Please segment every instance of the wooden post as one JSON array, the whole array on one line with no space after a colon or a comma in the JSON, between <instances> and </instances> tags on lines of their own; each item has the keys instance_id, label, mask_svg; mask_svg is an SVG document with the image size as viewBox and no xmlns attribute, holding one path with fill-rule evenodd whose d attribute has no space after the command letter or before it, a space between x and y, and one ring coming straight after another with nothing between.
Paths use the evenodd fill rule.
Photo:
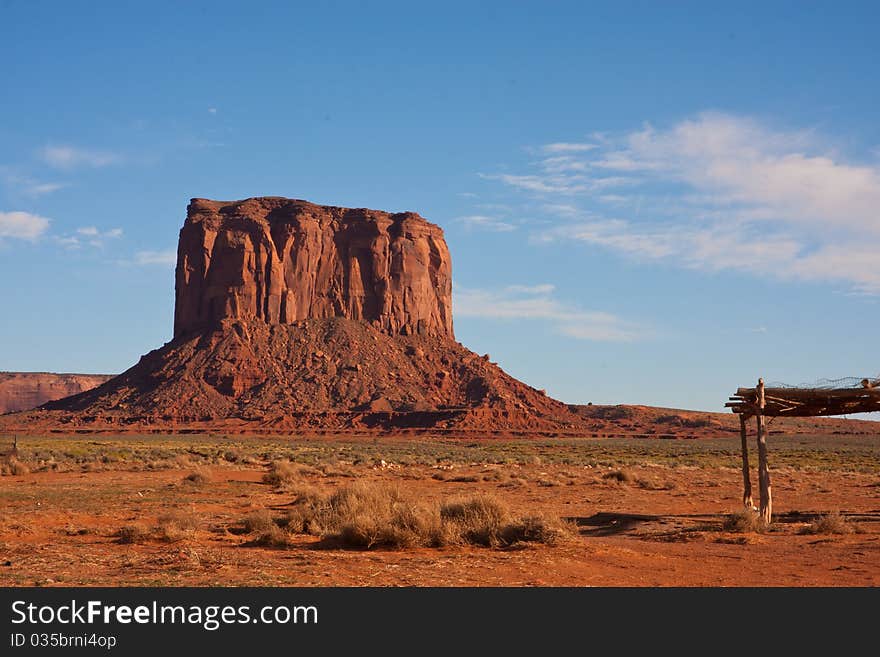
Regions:
<instances>
[{"instance_id":1,"label":"wooden post","mask_svg":"<svg viewBox=\"0 0 880 657\"><path fill-rule=\"evenodd\" d=\"M742 468L744 489L743 490L743 503L746 509L753 509L753 505L752 492L750 478L750 469L747 439L747 418L745 414L739 413L742 453Z\"/></svg>"},{"instance_id":2,"label":"wooden post","mask_svg":"<svg viewBox=\"0 0 880 657\"><path fill-rule=\"evenodd\" d=\"M759 465L759 486L760 514L765 523L770 523L772 515L772 504L771 487L767 456L766 430L765 419L763 412L765 407L764 386L763 378L759 378L756 390L757 422L757 438Z\"/></svg>"}]
</instances>

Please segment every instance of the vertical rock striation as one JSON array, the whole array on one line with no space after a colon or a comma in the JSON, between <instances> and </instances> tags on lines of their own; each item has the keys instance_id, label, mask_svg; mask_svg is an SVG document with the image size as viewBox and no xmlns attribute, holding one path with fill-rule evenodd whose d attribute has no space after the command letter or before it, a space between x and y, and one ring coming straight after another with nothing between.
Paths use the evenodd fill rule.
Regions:
<instances>
[{"instance_id":1,"label":"vertical rock striation","mask_svg":"<svg viewBox=\"0 0 880 657\"><path fill-rule=\"evenodd\" d=\"M270 197L228 202L192 199L180 236L176 274L175 338L214 328L224 319L261 319L269 324L291 324L300 320L340 317L361 321L388 335L424 335L453 338L451 299L451 262L442 229L414 213L394 213L317 205L299 200Z\"/></svg>"}]
</instances>

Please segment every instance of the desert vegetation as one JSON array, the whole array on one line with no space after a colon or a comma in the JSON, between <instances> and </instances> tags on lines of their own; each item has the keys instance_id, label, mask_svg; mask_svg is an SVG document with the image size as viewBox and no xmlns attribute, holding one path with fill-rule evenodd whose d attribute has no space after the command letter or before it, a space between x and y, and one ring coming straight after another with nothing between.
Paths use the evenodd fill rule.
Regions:
<instances>
[{"instance_id":1,"label":"desert vegetation","mask_svg":"<svg viewBox=\"0 0 880 657\"><path fill-rule=\"evenodd\" d=\"M834 512L822 515L805 528L804 532L808 534L845 535L853 533L857 531L857 527L838 512Z\"/></svg>"},{"instance_id":2,"label":"desert vegetation","mask_svg":"<svg viewBox=\"0 0 880 657\"><path fill-rule=\"evenodd\" d=\"M502 501L493 496L482 495L438 503L420 502L394 485L361 482L348 485L327 494L312 492L299 495L290 511L274 522L267 512L252 513L244 519L244 527L252 532L261 532L255 540L256 545L283 546L289 543L283 535L306 534L320 537L329 545L369 549L374 548L439 547L466 544L494 547L508 547L517 543L535 542L552 545L574 536L573 527L558 518L546 515L515 516Z\"/></svg>"},{"instance_id":3,"label":"desert vegetation","mask_svg":"<svg viewBox=\"0 0 880 657\"><path fill-rule=\"evenodd\" d=\"M739 444L734 440L626 441L581 439L483 440L376 438L253 438L226 435L33 437L20 439L14 460L3 458L5 476L0 477L0 571L0 582L10 585L75 583L320 585L431 584L722 584L796 583L806 554L815 554L811 583L880 582L876 558L878 475L876 442L860 436L779 439L774 446L774 484L786 487L779 519L768 529L741 507ZM697 559L702 568L684 567Z\"/></svg>"}]
</instances>

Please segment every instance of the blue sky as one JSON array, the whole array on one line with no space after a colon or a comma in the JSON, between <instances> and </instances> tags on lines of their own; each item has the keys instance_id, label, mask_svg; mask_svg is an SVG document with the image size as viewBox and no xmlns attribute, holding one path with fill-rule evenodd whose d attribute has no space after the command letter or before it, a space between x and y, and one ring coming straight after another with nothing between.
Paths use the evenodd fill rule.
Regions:
<instances>
[{"instance_id":1,"label":"blue sky","mask_svg":"<svg viewBox=\"0 0 880 657\"><path fill-rule=\"evenodd\" d=\"M444 227L453 257L456 336L463 344L498 361L508 372L567 402L638 403L720 411L729 392L758 378L796 383L827 377L876 375L880 370L874 338L880 315L880 137L876 26L880 13L875 3L567 3L563 2L431 3L56 3L0 1L0 273L3 279L0 369L118 373L171 338L173 309L173 254L188 199L281 195L338 205L415 211Z\"/></svg>"}]
</instances>

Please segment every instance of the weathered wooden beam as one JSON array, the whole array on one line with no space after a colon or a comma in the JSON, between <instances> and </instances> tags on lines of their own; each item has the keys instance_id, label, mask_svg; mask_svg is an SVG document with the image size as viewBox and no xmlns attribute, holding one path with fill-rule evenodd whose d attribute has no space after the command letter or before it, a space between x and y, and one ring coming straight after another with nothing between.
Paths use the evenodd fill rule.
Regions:
<instances>
[{"instance_id":1,"label":"weathered wooden beam","mask_svg":"<svg viewBox=\"0 0 880 657\"><path fill-rule=\"evenodd\" d=\"M802 405L808 402L805 401L800 401L792 399L782 398L770 395L765 394L765 401L774 402L787 405Z\"/></svg>"},{"instance_id":2,"label":"weathered wooden beam","mask_svg":"<svg viewBox=\"0 0 880 657\"><path fill-rule=\"evenodd\" d=\"M753 509L752 491L750 479L750 470L747 437L747 418L740 414L740 427L742 454L742 468L744 489L743 490L743 503L746 509Z\"/></svg>"},{"instance_id":3,"label":"weathered wooden beam","mask_svg":"<svg viewBox=\"0 0 880 657\"><path fill-rule=\"evenodd\" d=\"M766 430L765 417L763 412L765 407L765 392L763 379L759 378L756 390L758 412L756 416L757 430L757 439L759 466L759 494L760 514L765 523L770 524L772 517L772 496L767 453Z\"/></svg>"},{"instance_id":4,"label":"weathered wooden beam","mask_svg":"<svg viewBox=\"0 0 880 657\"><path fill-rule=\"evenodd\" d=\"M866 396L858 389L837 391L837 395L830 397L824 393L828 391L811 392L809 396L801 394L798 398L779 397L774 395L769 395L765 388L763 415L769 417L781 416L796 417L809 417L842 415L880 411L880 397L875 394L878 390L872 390L872 394ZM725 407L740 412L755 405L756 399L740 400L732 397L730 402L725 403Z\"/></svg>"},{"instance_id":5,"label":"weathered wooden beam","mask_svg":"<svg viewBox=\"0 0 880 657\"><path fill-rule=\"evenodd\" d=\"M869 389L861 388L818 389L804 388L765 388L765 396L789 400L839 399L861 399L868 400L873 399L880 400L880 388L873 388ZM735 395L750 399L755 399L757 394L756 389L744 388L738 388Z\"/></svg>"}]
</instances>

